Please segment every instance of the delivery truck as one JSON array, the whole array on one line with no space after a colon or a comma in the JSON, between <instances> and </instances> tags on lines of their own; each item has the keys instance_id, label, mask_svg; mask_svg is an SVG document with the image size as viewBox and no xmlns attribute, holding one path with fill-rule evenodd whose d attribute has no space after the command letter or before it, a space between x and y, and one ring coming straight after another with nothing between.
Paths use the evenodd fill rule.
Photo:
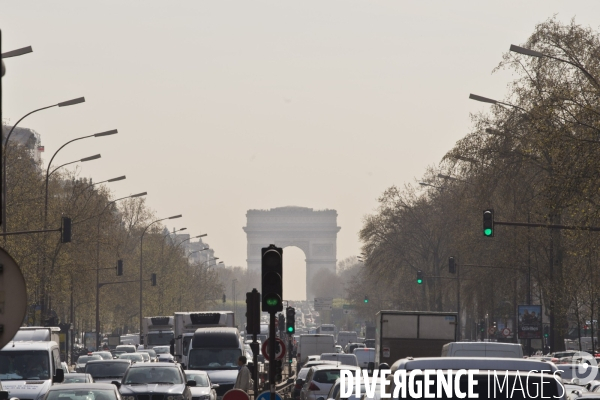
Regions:
<instances>
[{"instance_id":1,"label":"delivery truck","mask_svg":"<svg viewBox=\"0 0 600 400\"><path fill-rule=\"evenodd\" d=\"M457 341L457 313L449 312L419 312L393 311L379 311L376 315L376 343L375 366L385 362L390 366L399 359L407 357L440 357L444 344Z\"/></svg>"},{"instance_id":2,"label":"delivery truck","mask_svg":"<svg viewBox=\"0 0 600 400\"><path fill-rule=\"evenodd\" d=\"M231 311L200 311L196 312L176 312L174 315L174 335L175 339L174 346L174 356L177 362L188 366L187 357L192 339L196 330L200 328L217 327L235 327L234 313Z\"/></svg>"},{"instance_id":3,"label":"delivery truck","mask_svg":"<svg viewBox=\"0 0 600 400\"><path fill-rule=\"evenodd\" d=\"M309 356L314 355L319 356L324 353L335 353L335 343L334 336L330 334L309 334L307 335L300 335L300 337L297 354L298 363L303 364L307 361Z\"/></svg>"},{"instance_id":4,"label":"delivery truck","mask_svg":"<svg viewBox=\"0 0 600 400\"><path fill-rule=\"evenodd\" d=\"M151 349L156 346L171 345L174 338L174 316L158 316L156 317L144 317L142 323L143 333L142 331L144 348L147 349Z\"/></svg>"}]
</instances>

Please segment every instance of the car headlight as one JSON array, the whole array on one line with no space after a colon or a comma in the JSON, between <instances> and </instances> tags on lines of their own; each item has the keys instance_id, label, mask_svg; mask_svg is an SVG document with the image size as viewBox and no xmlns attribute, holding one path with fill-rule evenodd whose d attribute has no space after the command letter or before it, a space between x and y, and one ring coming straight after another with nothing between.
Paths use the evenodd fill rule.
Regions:
<instances>
[{"instance_id":1,"label":"car headlight","mask_svg":"<svg viewBox=\"0 0 600 400\"><path fill-rule=\"evenodd\" d=\"M171 396L167 396L167 400L182 400L184 399L183 395L175 395Z\"/></svg>"},{"instance_id":2,"label":"car headlight","mask_svg":"<svg viewBox=\"0 0 600 400\"><path fill-rule=\"evenodd\" d=\"M133 396L122 396L122 399L125 400L135 400L135 397Z\"/></svg>"}]
</instances>

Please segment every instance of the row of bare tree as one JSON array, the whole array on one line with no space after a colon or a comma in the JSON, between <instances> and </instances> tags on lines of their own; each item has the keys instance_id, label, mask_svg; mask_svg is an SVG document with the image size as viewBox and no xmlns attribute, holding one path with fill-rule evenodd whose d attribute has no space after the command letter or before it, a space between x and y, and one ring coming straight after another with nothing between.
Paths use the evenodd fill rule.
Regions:
<instances>
[{"instance_id":1,"label":"row of bare tree","mask_svg":"<svg viewBox=\"0 0 600 400\"><path fill-rule=\"evenodd\" d=\"M100 287L100 319L102 332L137 332L139 328L139 278L141 233L155 219L154 213L146 204L143 197L131 198L115 201L107 187L77 177L77 172L57 172L51 176L49 183L48 228L59 228L62 215L72 218L72 242L62 244L59 233L40 233L0 237L0 245L10 253L20 266L26 281L29 306L25 324L72 323L76 331L94 331L95 324L96 268L100 268L100 283L110 283ZM188 311L209 309L219 300L223 290L214 271L207 264L191 265L181 243L176 243L161 224L153 224L143 237L143 316L172 315L176 311ZM39 230L43 229L45 186L45 173L26 148L11 142L7 148L7 232ZM122 276L116 276L117 260L123 260L124 272ZM154 272L157 276L157 287L151 286L150 277Z\"/></svg>"},{"instance_id":2,"label":"row of bare tree","mask_svg":"<svg viewBox=\"0 0 600 400\"><path fill-rule=\"evenodd\" d=\"M381 195L377 212L366 217L360 234L366 259L361 271L349 287L348 298L357 300L368 294L372 301L360 307L369 318L379 309L456 311L458 306L456 274L449 274L448 259L454 256L459 270L463 337L469 337L475 325L487 315L490 321L515 320L516 305L530 303L544 306L544 322L551 324L551 347L557 351L563 348L565 338L575 333L587 321L600 319L599 232L582 229L570 230L496 225L494 238L484 237L482 211L489 208L494 209L496 221L525 222L583 227L600 227L600 42L598 32L570 21L567 25L552 19L538 25L523 47L542 53L544 57L534 57L513 52L505 54L497 69L511 69L515 78L508 86L508 92L502 102L490 106L489 112L472 116L472 131L449 151L438 166L429 169L422 180L430 186L391 187ZM417 270L424 271L424 285L416 284Z\"/></svg>"}]
</instances>

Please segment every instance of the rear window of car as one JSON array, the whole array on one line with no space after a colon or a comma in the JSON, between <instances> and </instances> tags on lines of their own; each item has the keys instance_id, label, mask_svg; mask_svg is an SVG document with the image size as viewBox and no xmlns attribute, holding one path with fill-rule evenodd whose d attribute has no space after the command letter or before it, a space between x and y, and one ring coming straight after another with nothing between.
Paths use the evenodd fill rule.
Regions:
<instances>
[{"instance_id":1,"label":"rear window of car","mask_svg":"<svg viewBox=\"0 0 600 400\"><path fill-rule=\"evenodd\" d=\"M311 379L317 382L327 384L334 384L336 380L340 377L340 371L339 369L336 369L332 370L320 370L315 372L313 378Z\"/></svg>"}]
</instances>

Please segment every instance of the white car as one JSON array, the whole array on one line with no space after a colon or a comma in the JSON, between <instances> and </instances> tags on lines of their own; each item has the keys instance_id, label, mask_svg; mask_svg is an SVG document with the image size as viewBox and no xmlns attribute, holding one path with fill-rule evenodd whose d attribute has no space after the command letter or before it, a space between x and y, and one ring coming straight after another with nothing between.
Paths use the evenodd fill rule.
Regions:
<instances>
[{"instance_id":1,"label":"white car","mask_svg":"<svg viewBox=\"0 0 600 400\"><path fill-rule=\"evenodd\" d=\"M300 394L300 400L316 400L320 397L326 396L341 374L341 370L348 370L353 373L351 374L360 373L361 369L357 367L341 364L337 365L329 364L321 364L323 365L312 366L308 373Z\"/></svg>"},{"instance_id":2,"label":"white car","mask_svg":"<svg viewBox=\"0 0 600 400\"><path fill-rule=\"evenodd\" d=\"M196 382L196 386L191 386L190 389L193 400L216 400L217 397L215 389L220 386L217 384L212 385L208 375L206 371L194 370L186 370L185 373L187 381L192 381L192 380Z\"/></svg>"}]
</instances>

